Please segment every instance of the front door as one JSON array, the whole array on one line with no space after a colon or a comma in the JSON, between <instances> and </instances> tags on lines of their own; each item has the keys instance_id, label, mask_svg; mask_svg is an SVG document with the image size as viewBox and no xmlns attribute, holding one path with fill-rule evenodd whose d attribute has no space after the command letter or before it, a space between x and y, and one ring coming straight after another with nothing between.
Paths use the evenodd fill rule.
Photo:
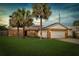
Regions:
<instances>
[{"instance_id":1,"label":"front door","mask_svg":"<svg viewBox=\"0 0 79 59\"><path fill-rule=\"evenodd\" d=\"M27 36L27 29L24 34L24 36Z\"/></svg>"}]
</instances>

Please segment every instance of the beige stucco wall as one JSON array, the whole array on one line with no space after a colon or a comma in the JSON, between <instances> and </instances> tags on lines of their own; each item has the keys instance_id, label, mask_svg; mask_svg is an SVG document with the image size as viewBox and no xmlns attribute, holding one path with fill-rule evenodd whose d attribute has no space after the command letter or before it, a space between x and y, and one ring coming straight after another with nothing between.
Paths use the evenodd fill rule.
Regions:
<instances>
[{"instance_id":1,"label":"beige stucco wall","mask_svg":"<svg viewBox=\"0 0 79 59\"><path fill-rule=\"evenodd\" d=\"M71 37L74 35L71 33L73 33L72 30L68 30L68 36Z\"/></svg>"},{"instance_id":2,"label":"beige stucco wall","mask_svg":"<svg viewBox=\"0 0 79 59\"><path fill-rule=\"evenodd\" d=\"M43 38L47 38L47 30L42 30L42 36ZM40 38L41 34L40 36L40 31L38 31L38 35Z\"/></svg>"}]
</instances>

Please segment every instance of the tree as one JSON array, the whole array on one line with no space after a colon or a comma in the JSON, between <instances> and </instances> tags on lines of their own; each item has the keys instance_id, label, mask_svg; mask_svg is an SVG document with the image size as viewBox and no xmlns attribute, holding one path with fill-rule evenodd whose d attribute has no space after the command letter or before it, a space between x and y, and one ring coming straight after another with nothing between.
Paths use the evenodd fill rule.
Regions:
<instances>
[{"instance_id":1,"label":"tree","mask_svg":"<svg viewBox=\"0 0 79 59\"><path fill-rule=\"evenodd\" d=\"M3 30L7 30L6 25L0 25L0 30L2 31Z\"/></svg>"},{"instance_id":2,"label":"tree","mask_svg":"<svg viewBox=\"0 0 79 59\"><path fill-rule=\"evenodd\" d=\"M79 26L79 20L75 21L74 21L73 25L75 26Z\"/></svg>"},{"instance_id":3,"label":"tree","mask_svg":"<svg viewBox=\"0 0 79 59\"><path fill-rule=\"evenodd\" d=\"M24 35L25 31L25 26L29 27L29 25L30 27L33 23L32 24L33 20L31 16L31 14L29 10L25 11L27 10L23 9L21 10L22 14L21 18L22 16L22 20L23 24L22 22L23 32L23 37L25 37L25 33Z\"/></svg>"},{"instance_id":4,"label":"tree","mask_svg":"<svg viewBox=\"0 0 79 59\"><path fill-rule=\"evenodd\" d=\"M9 32L7 31L6 33L7 27L6 29L6 25L0 25L0 36L3 36Z\"/></svg>"},{"instance_id":5,"label":"tree","mask_svg":"<svg viewBox=\"0 0 79 59\"><path fill-rule=\"evenodd\" d=\"M79 20L77 20L73 22L73 26L75 26L77 30L78 28L79 30Z\"/></svg>"},{"instance_id":6,"label":"tree","mask_svg":"<svg viewBox=\"0 0 79 59\"><path fill-rule=\"evenodd\" d=\"M20 19L19 8L17 11L13 12L11 16L10 17L10 26L15 27L17 27L17 35L19 38L19 31L20 23Z\"/></svg>"},{"instance_id":7,"label":"tree","mask_svg":"<svg viewBox=\"0 0 79 59\"><path fill-rule=\"evenodd\" d=\"M77 20L73 22L73 26L75 26L77 32L78 30L79 32L79 20Z\"/></svg>"},{"instance_id":8,"label":"tree","mask_svg":"<svg viewBox=\"0 0 79 59\"><path fill-rule=\"evenodd\" d=\"M18 30L17 34L19 37L19 27L23 27L23 37L26 37L24 36L25 30L25 26L27 26L27 27L32 25L32 21L33 21L31 17L31 14L29 10L26 11L23 7L22 9L18 9L17 11L12 13L12 16L9 17L11 17L10 21L10 25L14 27L18 26L17 27L17 32ZM13 23L13 21L14 21L14 22Z\"/></svg>"},{"instance_id":9,"label":"tree","mask_svg":"<svg viewBox=\"0 0 79 59\"><path fill-rule=\"evenodd\" d=\"M49 8L48 4L42 3L38 3L40 4L33 4L32 8L33 10L32 15L33 13L33 15L36 19L39 18L40 18L40 36L41 34L40 38L41 40L42 36L42 19L43 19L47 20L51 14L50 7Z\"/></svg>"},{"instance_id":10,"label":"tree","mask_svg":"<svg viewBox=\"0 0 79 59\"><path fill-rule=\"evenodd\" d=\"M73 37L76 38L77 36L77 31L79 31L79 20L77 20L73 22L73 27L74 25L76 30L73 31Z\"/></svg>"}]
</instances>

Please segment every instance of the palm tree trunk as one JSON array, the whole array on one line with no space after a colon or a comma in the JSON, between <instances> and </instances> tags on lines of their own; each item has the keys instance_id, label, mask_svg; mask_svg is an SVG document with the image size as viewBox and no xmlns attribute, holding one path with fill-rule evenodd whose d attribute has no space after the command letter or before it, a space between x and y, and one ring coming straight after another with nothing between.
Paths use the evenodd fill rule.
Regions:
<instances>
[{"instance_id":1,"label":"palm tree trunk","mask_svg":"<svg viewBox=\"0 0 79 59\"><path fill-rule=\"evenodd\" d=\"M42 18L40 18L40 41L42 38Z\"/></svg>"},{"instance_id":2,"label":"palm tree trunk","mask_svg":"<svg viewBox=\"0 0 79 59\"><path fill-rule=\"evenodd\" d=\"M19 39L19 26L17 26L17 35Z\"/></svg>"},{"instance_id":3,"label":"palm tree trunk","mask_svg":"<svg viewBox=\"0 0 79 59\"><path fill-rule=\"evenodd\" d=\"M17 25L17 35L19 39L19 20L17 23L18 27Z\"/></svg>"},{"instance_id":4,"label":"palm tree trunk","mask_svg":"<svg viewBox=\"0 0 79 59\"><path fill-rule=\"evenodd\" d=\"M23 38L25 38L25 26L23 26Z\"/></svg>"}]
</instances>

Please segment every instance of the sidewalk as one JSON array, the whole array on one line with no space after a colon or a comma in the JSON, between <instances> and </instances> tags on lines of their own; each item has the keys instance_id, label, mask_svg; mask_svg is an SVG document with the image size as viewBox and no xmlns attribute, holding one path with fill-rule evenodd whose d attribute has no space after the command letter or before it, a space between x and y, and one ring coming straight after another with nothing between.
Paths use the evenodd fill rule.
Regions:
<instances>
[{"instance_id":1,"label":"sidewalk","mask_svg":"<svg viewBox=\"0 0 79 59\"><path fill-rule=\"evenodd\" d=\"M79 44L79 39L69 38L65 39L55 39L58 40L67 42L76 43L74 44Z\"/></svg>"}]
</instances>

